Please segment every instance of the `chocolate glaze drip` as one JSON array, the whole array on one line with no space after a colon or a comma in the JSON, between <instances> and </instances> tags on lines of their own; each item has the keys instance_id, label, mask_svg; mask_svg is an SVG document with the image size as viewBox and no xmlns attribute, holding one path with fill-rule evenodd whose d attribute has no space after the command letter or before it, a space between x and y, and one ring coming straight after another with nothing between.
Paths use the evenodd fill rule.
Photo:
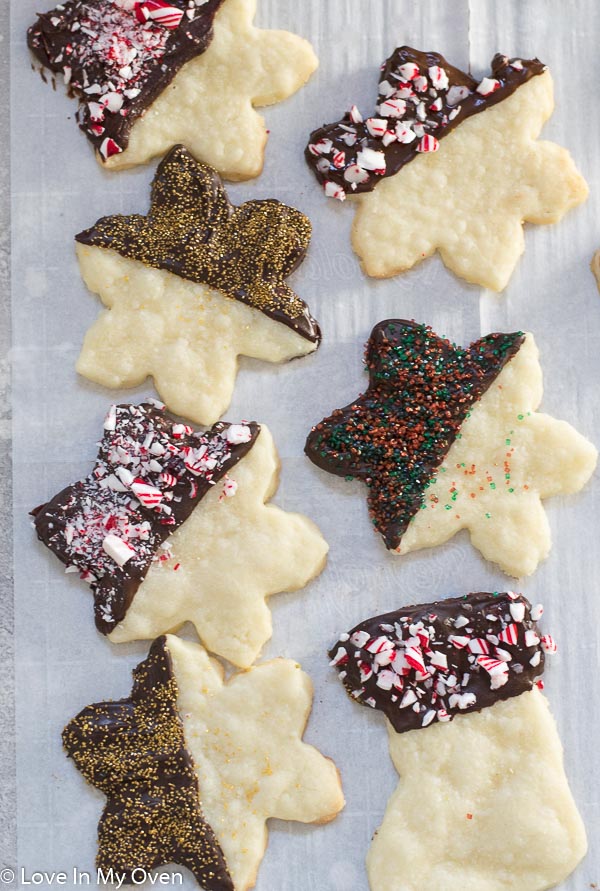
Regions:
<instances>
[{"instance_id":1,"label":"chocolate glaze drip","mask_svg":"<svg viewBox=\"0 0 600 891\"><path fill-rule=\"evenodd\" d=\"M230 203L220 177L214 169L198 162L183 146L175 146L159 164L152 186L151 207L147 216L136 215L103 217L93 227L75 236L79 243L112 249L125 256L156 268L164 269L183 278L207 285L258 310L295 331L310 342L320 343L321 333L307 306L284 281L303 261L311 236L311 222L299 211L274 200L250 201L236 208Z\"/></svg>"},{"instance_id":2,"label":"chocolate glaze drip","mask_svg":"<svg viewBox=\"0 0 600 891\"><path fill-rule=\"evenodd\" d=\"M224 0L209 0L193 9L194 19L188 18L188 0L169 0L172 21L156 17L162 10L150 10L154 3L110 0L69 0L47 13L38 15L38 20L28 31L28 45L43 66L57 73L65 74L70 94L79 99L79 125L103 160L127 148L131 130L136 121L168 85L186 62L204 53L212 40L214 16ZM110 101L108 107L100 108L108 97Z\"/></svg>"},{"instance_id":3,"label":"chocolate glaze drip","mask_svg":"<svg viewBox=\"0 0 600 891\"><path fill-rule=\"evenodd\" d=\"M383 711L398 733L429 726L435 721L448 722L458 715L476 711L530 690L535 680L544 671L544 651L553 652L556 646L550 636L539 638L537 622L532 618L532 606L524 596L511 593L479 593L404 608L366 620L341 637L329 654L349 695L360 703ZM535 614L541 614L541 607L536 607Z\"/></svg>"},{"instance_id":4,"label":"chocolate glaze drip","mask_svg":"<svg viewBox=\"0 0 600 891\"><path fill-rule=\"evenodd\" d=\"M368 485L368 504L373 523L389 549L397 549L411 519L421 507L425 490L452 445L469 410L491 385L507 363L518 351L524 339L522 333L491 334L463 349L436 335L427 326L404 320L386 320L374 327L367 346L366 362L369 372L369 386L366 392L348 406L337 410L313 428L306 441L305 453L318 467L337 475L362 479Z\"/></svg>"},{"instance_id":5,"label":"chocolate glaze drip","mask_svg":"<svg viewBox=\"0 0 600 891\"><path fill-rule=\"evenodd\" d=\"M420 152L436 150L422 143L423 137L432 136L438 141L469 117L497 104L512 94L518 87L547 69L538 59L529 60L511 59L498 53L492 61L490 79L496 80L495 89L484 95L477 91L479 82L466 73L448 63L442 55L434 52L423 52L404 46L396 49L382 67L376 109L371 121L383 121L385 127L375 124L375 130L365 122L353 120L352 112L348 112L341 121L326 125L312 132L305 153L307 163L322 184L331 183L343 190L344 194L331 193L333 197L372 191L382 178L394 175ZM384 154L384 164L377 169L357 167L359 152L370 149ZM414 87L414 79L407 80L400 72L401 67L414 63L419 69L418 76L426 79L418 84L420 91ZM408 128L409 133L386 144L394 136L398 122ZM403 113L384 103L398 98L407 106ZM437 81L428 72L440 68L448 79ZM320 151L318 144L323 140L332 142L329 152Z\"/></svg>"},{"instance_id":6,"label":"chocolate glaze drip","mask_svg":"<svg viewBox=\"0 0 600 891\"><path fill-rule=\"evenodd\" d=\"M204 435L176 423L155 406L144 402L140 406L116 405L114 428L105 430L95 468L89 476L65 488L47 503L32 511L38 538L67 566L77 567L93 591L96 628L103 634L109 634L124 617L152 563L161 553L165 559L168 551L162 547L172 533L185 521L210 489L249 452L260 431L259 424L253 423L247 426L248 441L236 443L226 441L232 425L220 422ZM134 550L122 566L103 549L106 536L113 534ZM147 445L148 437L166 451L158 456ZM137 495L135 487L138 482L150 486L150 492ZM215 462L213 466L205 465L205 457Z\"/></svg>"},{"instance_id":7,"label":"chocolate glaze drip","mask_svg":"<svg viewBox=\"0 0 600 891\"><path fill-rule=\"evenodd\" d=\"M235 891L225 859L214 832L203 816L198 782L192 758L186 747L183 727L177 708L178 688L165 636L153 642L148 658L133 671L134 683L131 697L114 702L103 702L88 706L67 725L62 736L65 749L87 781L108 796L99 824L97 866L105 871L111 869L131 883L135 869L148 871L170 863L180 864L191 870L200 885L208 891Z\"/></svg>"}]
</instances>

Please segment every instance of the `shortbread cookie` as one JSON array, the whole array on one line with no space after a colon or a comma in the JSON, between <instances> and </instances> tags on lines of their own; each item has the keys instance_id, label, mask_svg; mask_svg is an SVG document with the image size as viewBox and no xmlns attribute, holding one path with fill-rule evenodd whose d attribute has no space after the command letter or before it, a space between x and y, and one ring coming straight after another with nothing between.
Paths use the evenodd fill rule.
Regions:
<instances>
[{"instance_id":1,"label":"shortbread cookie","mask_svg":"<svg viewBox=\"0 0 600 891\"><path fill-rule=\"evenodd\" d=\"M547 702L541 692L545 653L555 652L557 646L550 635L542 635L536 624L543 609L512 593L479 594L407 608L368 620L342 636L330 653L348 692L358 702L383 711L388 719L390 755L401 778L373 840L366 862L372 891L429 891L434 888L452 891L541 891L555 886L573 871L587 851L585 831L565 777L561 744Z\"/></svg>"},{"instance_id":2,"label":"shortbread cookie","mask_svg":"<svg viewBox=\"0 0 600 891\"><path fill-rule=\"evenodd\" d=\"M590 268L596 279L597 285L600 290L600 249L594 255L591 262Z\"/></svg>"},{"instance_id":3,"label":"shortbread cookie","mask_svg":"<svg viewBox=\"0 0 600 891\"><path fill-rule=\"evenodd\" d=\"M509 574L518 577L532 573L549 552L551 542L549 525L542 504L542 498L579 491L590 478L597 461L596 448L566 423L536 412L542 397L542 372L532 334L491 334L463 349L436 335L427 327L404 319L379 322L371 334L365 357L371 379L367 391L351 404L335 412L312 429L305 446L308 457L320 467L339 476L360 478L367 484L369 512L376 530L382 535L388 549L399 554L442 544L464 527L469 530L474 547Z\"/></svg>"},{"instance_id":4,"label":"shortbread cookie","mask_svg":"<svg viewBox=\"0 0 600 891\"><path fill-rule=\"evenodd\" d=\"M217 172L197 162L183 147L175 147L159 165L153 184L149 215L103 217L93 227L76 236L80 270L89 289L99 294L107 309L88 332L76 369L85 377L109 387L133 387L151 374L161 397L171 410L202 424L213 424L230 405L240 354L277 363L308 354L317 348L322 334L307 307L284 280L303 261L310 239L311 223L301 212L273 200L250 201L238 207L231 206Z\"/></svg>"},{"instance_id":5,"label":"shortbread cookie","mask_svg":"<svg viewBox=\"0 0 600 891\"><path fill-rule=\"evenodd\" d=\"M63 731L64 747L86 779L108 797L99 825L97 866L133 881L145 872L171 862L189 868L205 891L244 891L253 886L267 843L267 819L272 818L320 824L332 820L345 804L335 764L301 740L313 700L310 680L295 662L277 658L224 681L222 667L199 646L168 635L153 642L148 658L134 670L134 685L131 698L87 706Z\"/></svg>"},{"instance_id":6,"label":"shortbread cookie","mask_svg":"<svg viewBox=\"0 0 600 891\"><path fill-rule=\"evenodd\" d=\"M306 518L267 504L277 487L278 459L269 430L256 424L217 424L204 435L172 420L152 404L113 406L108 415L96 465L89 477L69 486L34 512L37 535L71 571L75 571L90 584L94 597L96 627L116 642L152 638L191 620L208 649L241 667L250 666L271 634L271 616L265 599L274 593L299 589L323 569L328 546L313 523Z\"/></svg>"},{"instance_id":7,"label":"shortbread cookie","mask_svg":"<svg viewBox=\"0 0 600 891\"><path fill-rule=\"evenodd\" d=\"M70 0L41 15L28 32L28 44L43 67L63 76L70 94L79 100L78 123L96 150L97 159L110 169L119 169L143 163L184 141L197 157L218 169L227 178L241 180L260 175L267 135L263 120L252 107L273 104L295 93L305 82L319 64L308 42L288 32L256 29L252 24L257 0Z\"/></svg>"},{"instance_id":8,"label":"shortbread cookie","mask_svg":"<svg viewBox=\"0 0 600 891\"><path fill-rule=\"evenodd\" d=\"M479 81L447 63L441 55L402 47L396 50L383 66L374 116L364 120L355 105L342 120L312 132L305 158L330 197L342 199L356 194L358 207L351 240L368 276L387 277L405 271L438 250L446 266L464 279L498 291L505 287L524 248L523 223L553 223L587 197L587 187L567 151L552 143L537 141L541 130L553 110L553 87L550 74L539 60L510 59L499 54L493 59L491 75Z\"/></svg>"}]
</instances>

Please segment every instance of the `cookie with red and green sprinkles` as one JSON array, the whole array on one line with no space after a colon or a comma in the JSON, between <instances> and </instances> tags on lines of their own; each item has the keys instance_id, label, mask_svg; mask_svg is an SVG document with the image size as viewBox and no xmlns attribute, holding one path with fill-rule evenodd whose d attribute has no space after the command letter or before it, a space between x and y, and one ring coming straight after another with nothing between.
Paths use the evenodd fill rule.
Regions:
<instances>
[{"instance_id":1,"label":"cookie with red and green sprinkles","mask_svg":"<svg viewBox=\"0 0 600 891\"><path fill-rule=\"evenodd\" d=\"M503 891L508 888L530 891L554 887L571 873L586 853L586 833L564 771L561 744L543 689L544 658L558 649L554 638L539 627L543 611L541 604L533 606L524 595L510 591L477 593L403 607L365 620L341 635L328 654L351 700L386 715L390 755L400 778L366 857L371 891L440 888L450 891L471 887L487 891Z\"/></svg>"},{"instance_id":2,"label":"cookie with red and green sprinkles","mask_svg":"<svg viewBox=\"0 0 600 891\"><path fill-rule=\"evenodd\" d=\"M533 336L522 332L488 334L464 349L437 335L428 326L405 320L387 320L374 327L365 352L370 385L363 394L313 427L304 450L313 463L332 474L365 482L371 522L389 550L399 554L441 544L461 529L469 529L473 543L488 560L498 563L509 574L517 576L531 574L550 549L550 534L541 499L553 494L578 491L587 481L597 462L597 449L567 424L536 412L542 393L541 369Z\"/></svg>"}]
</instances>

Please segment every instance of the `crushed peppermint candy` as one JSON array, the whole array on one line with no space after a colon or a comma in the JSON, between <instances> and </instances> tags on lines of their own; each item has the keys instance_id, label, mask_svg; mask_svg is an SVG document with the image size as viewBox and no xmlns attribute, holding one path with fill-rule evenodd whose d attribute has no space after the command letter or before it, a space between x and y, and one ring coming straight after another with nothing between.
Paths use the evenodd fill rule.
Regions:
<instances>
[{"instance_id":1,"label":"crushed peppermint candy","mask_svg":"<svg viewBox=\"0 0 600 891\"><path fill-rule=\"evenodd\" d=\"M343 200L350 194L371 191L383 177L394 175L407 163L423 153L438 151L441 138L470 116L483 111L507 97L532 77L545 72L545 66L537 60L510 59L498 53L493 59L491 75L478 81L449 63L438 53L425 53L405 46L397 49L382 67L374 115L364 117L357 106L353 105L342 120L322 127L312 133L305 154L307 162L323 186L327 196Z\"/></svg>"},{"instance_id":2,"label":"crushed peppermint candy","mask_svg":"<svg viewBox=\"0 0 600 891\"><path fill-rule=\"evenodd\" d=\"M210 44L214 16L224 0L207 0L190 4L187 0L70 0L41 15L28 32L28 45L42 65L56 73L62 73L70 94L79 99L78 122L104 161L126 149L133 124L169 84L184 64L204 52Z\"/></svg>"},{"instance_id":3,"label":"crushed peppermint candy","mask_svg":"<svg viewBox=\"0 0 600 891\"><path fill-rule=\"evenodd\" d=\"M474 593L463 597L409 607L368 620L349 633L342 635L330 652L331 664L337 669L348 692L356 701L384 711L397 732L402 732L428 726L436 721L446 723L459 714L483 708L530 690L544 670L544 654L556 652L556 643L550 635L540 636L530 603L520 593Z\"/></svg>"},{"instance_id":4,"label":"crushed peppermint candy","mask_svg":"<svg viewBox=\"0 0 600 891\"><path fill-rule=\"evenodd\" d=\"M96 624L102 633L109 633L124 616L135 593L153 562L164 562L171 558L167 539L190 515L204 495L220 480L225 478L224 493L229 497L235 494L237 483L226 474L251 448L259 432L256 423L231 425L220 423L205 433L194 431L190 426L172 422L160 404L112 405L106 417L96 465L89 476L66 488L48 503L33 511L38 536L71 571L76 571L91 585L95 598Z\"/></svg>"}]
</instances>

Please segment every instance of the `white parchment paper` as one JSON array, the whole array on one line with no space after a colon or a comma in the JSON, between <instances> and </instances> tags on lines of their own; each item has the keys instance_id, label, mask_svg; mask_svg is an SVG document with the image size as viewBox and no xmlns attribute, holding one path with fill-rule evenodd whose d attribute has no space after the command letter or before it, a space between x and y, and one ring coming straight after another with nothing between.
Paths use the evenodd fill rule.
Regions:
<instances>
[{"instance_id":1,"label":"white parchment paper","mask_svg":"<svg viewBox=\"0 0 600 891\"><path fill-rule=\"evenodd\" d=\"M600 444L600 414L597 407L600 366L600 296L587 266L600 241L599 209L600 55L597 50L600 10L596 0L565 4L557 0L419 0L259 0L259 24L293 30L312 40L322 65L303 92L264 113L271 133L263 176L229 188L233 202L272 196L295 205L310 216L315 231L308 258L292 281L323 326L324 342L317 355L280 367L243 360L228 420L251 417L270 425L284 463L276 503L314 518L332 547L324 575L302 592L272 598L274 637L263 654L297 658L315 681L315 703L306 738L337 760L348 804L338 820L323 828L272 822L268 849L259 874L257 891L367 891L364 855L397 780L389 759L383 717L352 705L327 662L326 650L340 631L375 613L440 596L514 586L545 604L544 627L559 640L560 653L548 666L546 686L565 747L568 775L588 828L591 850L580 870L562 887L577 891L600 886L599 709L599 486L596 478L582 495L546 503L554 537L553 553L532 578L517 586L482 561L463 533L443 548L399 559L390 556L370 528L362 486L324 475L301 455L310 425L363 390L362 351L372 325L385 317L417 318L463 344L493 330L532 330L540 347L545 374L544 410L567 420ZM18 771L18 861L25 870L94 870L96 826L104 796L87 786L61 749L60 730L88 702L129 694L131 668L146 654L147 644L112 646L94 630L90 594L35 538L27 512L88 471L108 403L153 394L151 383L134 392L102 390L77 377L73 368L85 331L100 309L79 278L72 236L106 213L145 212L154 165L117 175L102 172L74 121L75 104L34 75L25 43L26 28L51 0L12 0L12 79L14 470ZM385 281L367 280L349 246L352 207L325 200L301 158L307 135L317 124L336 119L354 101L367 113L373 106L379 64L402 42L441 51L452 62L482 74L495 51L544 59L555 77L557 110L544 134L570 147L591 186L591 199L557 227L529 227L526 253L504 295L495 296L455 279L435 257L405 276Z\"/></svg>"}]
</instances>

